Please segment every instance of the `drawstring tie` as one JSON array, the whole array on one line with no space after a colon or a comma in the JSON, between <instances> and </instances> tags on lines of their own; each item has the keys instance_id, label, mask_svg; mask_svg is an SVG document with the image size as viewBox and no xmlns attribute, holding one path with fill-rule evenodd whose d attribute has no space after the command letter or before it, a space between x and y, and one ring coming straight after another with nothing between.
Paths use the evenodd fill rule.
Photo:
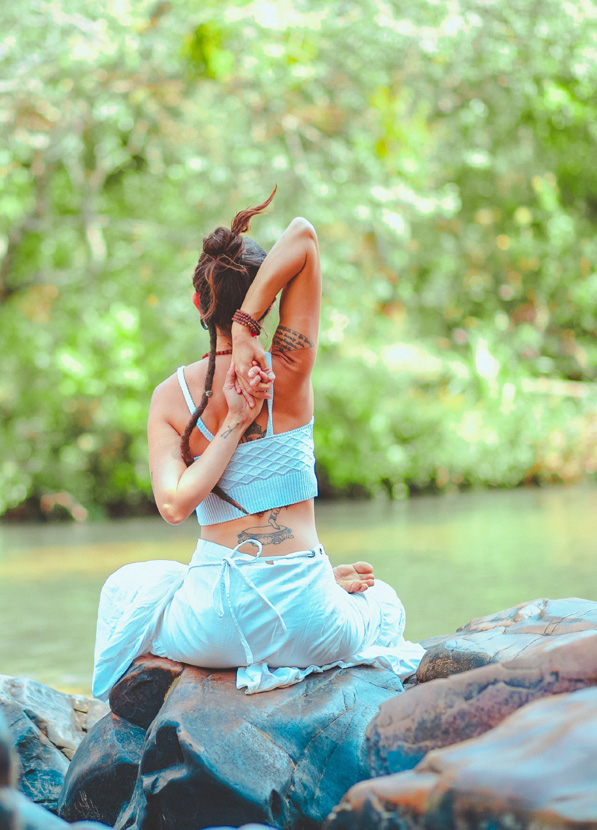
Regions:
<instances>
[{"instance_id":1,"label":"drawstring tie","mask_svg":"<svg viewBox=\"0 0 597 830\"><path fill-rule=\"evenodd\" d=\"M233 558L233 554L238 552L239 547L249 543L258 548L255 559L259 558L262 552L263 545L259 540L249 539L240 543L233 549L231 554L222 558L220 574L215 584L212 595L216 612L221 619L224 615L226 605L242 644L245 654L247 664L250 665L254 662L253 653L236 614L231 597L231 581L232 573L238 575L248 588L258 595L263 602L269 607L278 619L285 633L287 628L281 615L275 607L245 574Z\"/></svg>"}]
</instances>

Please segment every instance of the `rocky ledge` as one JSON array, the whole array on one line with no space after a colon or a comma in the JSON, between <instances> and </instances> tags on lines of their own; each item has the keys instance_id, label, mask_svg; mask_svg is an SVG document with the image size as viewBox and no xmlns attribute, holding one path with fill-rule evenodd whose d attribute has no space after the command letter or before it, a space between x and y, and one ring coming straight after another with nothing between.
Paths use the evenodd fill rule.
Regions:
<instances>
[{"instance_id":1,"label":"rocky ledge","mask_svg":"<svg viewBox=\"0 0 597 830\"><path fill-rule=\"evenodd\" d=\"M97 723L78 749L67 775L59 807L60 814L70 821L91 816L123 830L150 830L161 825L182 830L260 822L277 827L316 830L351 785L369 776L365 745L365 729L381 703L403 692L401 681L388 671L366 667L333 670L312 675L298 685L250 696L235 687L236 671L216 671L191 667L148 655L138 659L114 688L110 697L111 713Z\"/></svg>"},{"instance_id":2,"label":"rocky ledge","mask_svg":"<svg viewBox=\"0 0 597 830\"><path fill-rule=\"evenodd\" d=\"M524 706L482 737L457 743L449 748L430 752L414 770L376 778L353 787L333 813L326 825L327 830L363 830L372 828L422 830L427 828L497 830L563 830L567 828L595 830L597 824L597 687L548 697Z\"/></svg>"},{"instance_id":3,"label":"rocky ledge","mask_svg":"<svg viewBox=\"0 0 597 830\"><path fill-rule=\"evenodd\" d=\"M77 695L64 694L33 680L0 675L0 714L4 716L19 758L19 786L24 795L42 806L55 811L70 761L85 734L108 711L106 704Z\"/></svg>"},{"instance_id":4,"label":"rocky ledge","mask_svg":"<svg viewBox=\"0 0 597 830\"><path fill-rule=\"evenodd\" d=\"M94 822L84 821L70 825L54 815L49 810L26 797L22 792L17 789L19 774L19 759L13 748L13 735L2 713L0 711L0 830L71 830L107 830L106 826Z\"/></svg>"},{"instance_id":5,"label":"rocky ledge","mask_svg":"<svg viewBox=\"0 0 597 830\"><path fill-rule=\"evenodd\" d=\"M597 603L578 599L553 601L541 599L472 622L454 635L435 639L420 666L417 684L402 696L383 703L366 733L371 779L352 788L325 824L329 830L363 830L373 828L490 828L494 830L546 830L570 828L597 828L597 754L594 750L597 733Z\"/></svg>"},{"instance_id":6,"label":"rocky ledge","mask_svg":"<svg viewBox=\"0 0 597 830\"><path fill-rule=\"evenodd\" d=\"M110 693L110 708L30 682L0 677L0 702L20 761L19 792L15 789L16 765L5 734L0 736L0 829L60 830L67 821L98 820L118 830L197 830L215 826L299 830L426 830L434 826L443 830L578 830L597 826L597 603L579 599L553 600L540 599L473 621L455 633L426 641L427 652L416 675L405 686L384 670L361 667L315 675L295 686L249 697L236 689L234 672L199 669L146 655L136 660ZM43 807L60 810L60 819Z\"/></svg>"}]
</instances>

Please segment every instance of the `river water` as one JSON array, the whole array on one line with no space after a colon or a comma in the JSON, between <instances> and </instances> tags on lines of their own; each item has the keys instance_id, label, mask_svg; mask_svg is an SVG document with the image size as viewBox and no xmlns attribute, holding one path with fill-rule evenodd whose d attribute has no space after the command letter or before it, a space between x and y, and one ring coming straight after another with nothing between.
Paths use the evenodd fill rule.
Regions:
<instances>
[{"instance_id":1,"label":"river water","mask_svg":"<svg viewBox=\"0 0 597 830\"><path fill-rule=\"evenodd\" d=\"M399 503L386 501L323 503L317 506L319 535L334 564L364 558L373 563L376 576L395 586L407 610L407 638L414 640L450 632L471 619L535 598L578 596L597 601L597 486L476 492L440 497L422 497ZM189 560L198 531L192 518L176 528L154 518L82 524L0 525L0 674L27 676L63 690L89 693L96 610L100 588L106 576L126 562L156 558Z\"/></svg>"}]
</instances>

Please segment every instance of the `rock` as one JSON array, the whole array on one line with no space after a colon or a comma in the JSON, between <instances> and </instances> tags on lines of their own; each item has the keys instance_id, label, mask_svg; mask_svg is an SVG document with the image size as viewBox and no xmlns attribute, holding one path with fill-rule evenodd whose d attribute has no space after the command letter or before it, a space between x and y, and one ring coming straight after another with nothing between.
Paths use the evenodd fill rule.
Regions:
<instances>
[{"instance_id":1,"label":"rock","mask_svg":"<svg viewBox=\"0 0 597 830\"><path fill-rule=\"evenodd\" d=\"M510 716L494 729L482 736L445 749L430 752L414 770L359 783L349 791L324 825L325 830L373 830L441 828L445 830L460 828L490 828L494 830L567 830L596 829L597 821L597 688L590 688L537 701Z\"/></svg>"},{"instance_id":2,"label":"rock","mask_svg":"<svg viewBox=\"0 0 597 830\"><path fill-rule=\"evenodd\" d=\"M16 791L5 788L0 788L0 830L20 830L17 826L18 819L15 802Z\"/></svg>"},{"instance_id":3,"label":"rock","mask_svg":"<svg viewBox=\"0 0 597 830\"><path fill-rule=\"evenodd\" d=\"M145 738L145 731L111 713L98 721L81 743L72 761L65 779L58 805L58 814L71 823L79 819L92 819L113 826L124 804L128 802L134 789Z\"/></svg>"},{"instance_id":4,"label":"rock","mask_svg":"<svg viewBox=\"0 0 597 830\"><path fill-rule=\"evenodd\" d=\"M109 698L111 711L120 717L146 730L158 713L166 696L184 668L183 664L168 659L157 657L151 654L145 654L135 660L129 669L112 689Z\"/></svg>"},{"instance_id":5,"label":"rock","mask_svg":"<svg viewBox=\"0 0 597 830\"><path fill-rule=\"evenodd\" d=\"M106 825L91 821L81 822L70 824L56 816L38 804L28 800L23 794L14 790L14 805L18 819L14 830L108 830Z\"/></svg>"},{"instance_id":6,"label":"rock","mask_svg":"<svg viewBox=\"0 0 597 830\"><path fill-rule=\"evenodd\" d=\"M554 600L540 599L518 605L495 614L476 619L459 629L457 633L427 640L421 643L427 650L417 670L417 679L420 683L487 665L512 659L534 645L540 637L561 635L584 631L597 631L597 602L576 598Z\"/></svg>"},{"instance_id":7,"label":"rock","mask_svg":"<svg viewBox=\"0 0 597 830\"><path fill-rule=\"evenodd\" d=\"M380 712L372 721L366 733L371 776L377 776L412 769L429 751L480 735L494 727L515 710L540 697L574 691L597 683L597 632L582 630L577 633L539 639L532 648L528 646L514 659L501 664L492 664L447 678L434 680L417 686L404 695L389 700L381 705Z\"/></svg>"},{"instance_id":8,"label":"rock","mask_svg":"<svg viewBox=\"0 0 597 830\"><path fill-rule=\"evenodd\" d=\"M0 675L0 701L7 703L17 703L26 715L57 749L74 752L81 741L82 731L78 724L70 697L40 683L24 678L14 678Z\"/></svg>"},{"instance_id":9,"label":"rock","mask_svg":"<svg viewBox=\"0 0 597 830\"><path fill-rule=\"evenodd\" d=\"M98 701L90 701L82 696L61 693L43 684L24 678L16 678L0 675L0 710L8 720L13 743L16 747L20 763L19 787L25 795L49 809L55 810L69 762L87 730L108 707Z\"/></svg>"},{"instance_id":10,"label":"rock","mask_svg":"<svg viewBox=\"0 0 597 830\"><path fill-rule=\"evenodd\" d=\"M149 728L132 797L123 785L117 792L104 780L110 768L124 762L119 748L109 755L117 741L107 728L105 719L96 725L74 756L61 799L60 814L70 820L94 816L123 830L150 830L163 825L182 830L231 825L237 827L250 821L290 829L310 830L317 827L350 786L368 775L364 738L367 724L382 702L402 691L402 683L391 672L366 666L313 674L298 685L250 696L235 687L235 671L217 671L186 666L179 674L177 665L148 658L146 669L139 660L112 691L111 698L120 715L133 703L135 721L144 723L157 700L161 707ZM139 735L143 735L142 727L126 724ZM131 751L127 779L135 761ZM142 700L145 693L152 701Z\"/></svg>"},{"instance_id":11,"label":"rock","mask_svg":"<svg viewBox=\"0 0 597 830\"><path fill-rule=\"evenodd\" d=\"M15 802L16 791L13 789L17 780L17 760L12 747L12 738L5 719L0 712L0 830L17 830L17 816Z\"/></svg>"},{"instance_id":12,"label":"rock","mask_svg":"<svg viewBox=\"0 0 597 830\"><path fill-rule=\"evenodd\" d=\"M24 795L16 790L14 786L17 780L18 759L12 748L12 735L4 718L0 713L0 830L70 830L74 828L78 830L106 830L105 825L87 822L70 825L55 816L50 812L37 804L28 800Z\"/></svg>"},{"instance_id":13,"label":"rock","mask_svg":"<svg viewBox=\"0 0 597 830\"><path fill-rule=\"evenodd\" d=\"M84 735L97 721L107 713L109 707L105 703L76 694L68 694L56 691L50 687L27 678L16 678L0 674L0 704L17 703L51 743L69 759L73 756Z\"/></svg>"},{"instance_id":14,"label":"rock","mask_svg":"<svg viewBox=\"0 0 597 830\"><path fill-rule=\"evenodd\" d=\"M109 705L102 701L95 699L84 697L83 695L73 694L69 696L72 702L73 709L79 730L82 733L79 738L79 744L84 735L102 718L109 712ZM65 754L69 755L68 751L64 750ZM72 759L72 755L68 756Z\"/></svg>"},{"instance_id":15,"label":"rock","mask_svg":"<svg viewBox=\"0 0 597 830\"><path fill-rule=\"evenodd\" d=\"M6 719L19 759L19 788L27 797L49 809L55 810L69 763L67 758L60 752L25 713L18 704L0 702L0 711Z\"/></svg>"},{"instance_id":16,"label":"rock","mask_svg":"<svg viewBox=\"0 0 597 830\"><path fill-rule=\"evenodd\" d=\"M17 761L13 750L12 737L9 731L7 722L4 717L0 713L0 788L15 786L17 778Z\"/></svg>"}]
</instances>

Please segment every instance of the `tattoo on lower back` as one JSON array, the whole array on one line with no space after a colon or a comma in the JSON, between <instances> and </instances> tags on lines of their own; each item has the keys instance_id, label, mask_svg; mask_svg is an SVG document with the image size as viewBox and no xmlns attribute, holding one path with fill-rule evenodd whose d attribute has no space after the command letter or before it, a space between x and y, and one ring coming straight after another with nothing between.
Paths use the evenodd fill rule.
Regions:
<instances>
[{"instance_id":1,"label":"tattoo on lower back","mask_svg":"<svg viewBox=\"0 0 597 830\"><path fill-rule=\"evenodd\" d=\"M284 353L285 354L292 351L307 350L314 347L314 342L302 334L285 326L279 325L274 335L272 342L272 350Z\"/></svg>"},{"instance_id":2,"label":"tattoo on lower back","mask_svg":"<svg viewBox=\"0 0 597 830\"><path fill-rule=\"evenodd\" d=\"M281 525L277 522L277 517L282 508L276 508L271 511L267 520L267 525L256 526L247 528L237 535L239 544L250 539L254 539L261 542L264 547L268 545L276 545L288 539L294 538L292 531L289 527Z\"/></svg>"},{"instance_id":3,"label":"tattoo on lower back","mask_svg":"<svg viewBox=\"0 0 597 830\"><path fill-rule=\"evenodd\" d=\"M258 424L254 420L249 426L244 433L241 439L240 443L244 443L255 440L265 437L266 433L266 429Z\"/></svg>"}]
</instances>

